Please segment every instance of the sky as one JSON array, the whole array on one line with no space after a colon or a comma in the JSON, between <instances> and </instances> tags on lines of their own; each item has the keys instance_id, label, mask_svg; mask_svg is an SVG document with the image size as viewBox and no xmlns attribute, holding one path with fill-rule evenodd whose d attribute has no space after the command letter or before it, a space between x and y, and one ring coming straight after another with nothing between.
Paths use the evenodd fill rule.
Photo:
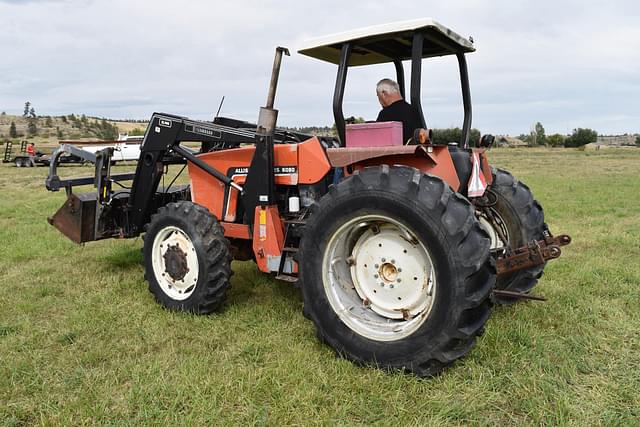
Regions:
<instances>
[{"instance_id":1,"label":"sky","mask_svg":"<svg viewBox=\"0 0 640 427\"><path fill-rule=\"evenodd\" d=\"M147 119L155 110L210 121L224 95L225 99L220 115L256 122L260 106L264 106L276 45L290 48L292 56L283 59L275 106L279 111L279 126L332 125L332 98L337 66L296 53L305 40L377 24L430 17L465 37L472 36L477 51L468 55L474 126L484 133L519 135L530 131L535 122L541 122L548 133L568 134L577 127L588 127L602 134L640 133L640 2L632 0L588 1L457 0L385 2L368 1L200 0L166 1L106 0L0 0L0 110L21 115L25 101L30 101L39 115L83 114L102 117ZM461 127L463 114L456 58L446 57L423 61L422 105L429 128ZM345 96L344 114L374 120L380 108L375 93L375 83L383 77L394 77L393 65L350 68Z\"/></svg>"}]
</instances>

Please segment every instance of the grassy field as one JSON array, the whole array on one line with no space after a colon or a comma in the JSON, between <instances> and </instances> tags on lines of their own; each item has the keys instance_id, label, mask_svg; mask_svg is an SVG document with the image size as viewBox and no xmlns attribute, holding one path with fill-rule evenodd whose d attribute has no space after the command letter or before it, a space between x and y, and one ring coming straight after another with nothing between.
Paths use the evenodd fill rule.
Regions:
<instances>
[{"instance_id":1,"label":"grassy field","mask_svg":"<svg viewBox=\"0 0 640 427\"><path fill-rule=\"evenodd\" d=\"M77 247L45 222L64 201L64 193L47 193L43 186L45 168L19 169L2 164L0 171L0 425L72 425L95 424L128 425L245 425L369 424L392 425L640 425L640 197L640 150L608 150L598 151L503 149L492 152L493 163L511 171L530 186L545 209L547 220L553 231L567 233L575 239L560 259L549 264L536 292L550 298L546 303L533 302L496 308L475 350L440 376L429 380L357 366L338 358L315 338L313 325L302 316L299 292L260 273L252 263L235 263L231 289L224 311L207 317L167 312L155 303L144 283L140 240L104 241ZM90 174L90 167L68 166L65 174Z\"/></svg>"}]
</instances>

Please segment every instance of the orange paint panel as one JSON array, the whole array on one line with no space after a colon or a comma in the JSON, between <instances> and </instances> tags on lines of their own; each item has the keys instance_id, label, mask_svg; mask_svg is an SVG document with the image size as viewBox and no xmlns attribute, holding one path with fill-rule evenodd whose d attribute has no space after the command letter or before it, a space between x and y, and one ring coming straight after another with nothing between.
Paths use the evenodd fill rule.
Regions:
<instances>
[{"instance_id":1,"label":"orange paint panel","mask_svg":"<svg viewBox=\"0 0 640 427\"><path fill-rule=\"evenodd\" d=\"M331 169L331 165L319 140L315 136L298 145L299 184L311 184L316 183L323 179Z\"/></svg>"},{"instance_id":2,"label":"orange paint panel","mask_svg":"<svg viewBox=\"0 0 640 427\"><path fill-rule=\"evenodd\" d=\"M202 170L190 162L188 162L188 170L191 180L191 192L193 201L208 208L217 218L223 219L223 210L225 190L225 184L219 181ZM212 167L227 175L230 168L243 167L249 167L254 153L254 146L206 153L197 156Z\"/></svg>"},{"instance_id":3,"label":"orange paint panel","mask_svg":"<svg viewBox=\"0 0 640 427\"><path fill-rule=\"evenodd\" d=\"M220 222L224 230L225 237L243 239L247 240L251 239L250 231L248 225L243 224L239 224L224 222Z\"/></svg>"},{"instance_id":4,"label":"orange paint panel","mask_svg":"<svg viewBox=\"0 0 640 427\"><path fill-rule=\"evenodd\" d=\"M257 206L254 219L253 248L259 269L264 272L269 272L268 260L268 256L277 257L281 255L284 244L284 227L280 217L277 205L273 205L265 207Z\"/></svg>"},{"instance_id":5,"label":"orange paint panel","mask_svg":"<svg viewBox=\"0 0 640 427\"><path fill-rule=\"evenodd\" d=\"M274 146L274 167L278 168L295 167L297 168L298 164L298 144L278 144ZM275 174L275 181L276 185L297 185L299 178L299 171L294 173L285 172Z\"/></svg>"},{"instance_id":6,"label":"orange paint panel","mask_svg":"<svg viewBox=\"0 0 640 427\"><path fill-rule=\"evenodd\" d=\"M208 208L215 216L228 222L236 221L236 209L239 194L236 190L232 189L226 193L226 204L227 208L223 211L225 204L225 185L188 161L188 170L191 180L191 189L193 201ZM282 168L290 167L297 168L297 172L290 173L284 172L276 174L275 179L276 185L297 185L299 180L298 147L302 147L305 152L315 153L316 157L318 148L323 156L322 149L317 138L313 138L308 142L297 144L278 144L274 146L274 166ZM205 153L197 156L212 167L227 175L232 168L249 168L255 151L255 146ZM246 174L239 174L232 178L236 183L243 184L246 179ZM325 172L317 180L321 179L329 169L328 165ZM315 174L319 171L316 160ZM318 145L313 148L314 142ZM325 156L324 161L328 164Z\"/></svg>"}]
</instances>

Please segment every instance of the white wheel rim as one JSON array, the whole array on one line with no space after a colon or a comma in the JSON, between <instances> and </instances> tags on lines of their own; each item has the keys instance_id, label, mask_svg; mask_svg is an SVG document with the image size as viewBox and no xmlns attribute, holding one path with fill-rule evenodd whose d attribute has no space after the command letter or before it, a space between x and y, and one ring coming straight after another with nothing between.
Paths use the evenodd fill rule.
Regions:
<instances>
[{"instance_id":1,"label":"white wheel rim","mask_svg":"<svg viewBox=\"0 0 640 427\"><path fill-rule=\"evenodd\" d=\"M486 231L490 238L490 249L494 251L499 251L503 250L506 246L507 242L503 242L503 240L498 233L491 222L486 218L485 214L481 211L478 211L477 218L480 226ZM496 221L498 222L502 232L505 237L509 238L508 230L501 216L493 209L489 208Z\"/></svg>"},{"instance_id":2,"label":"white wheel rim","mask_svg":"<svg viewBox=\"0 0 640 427\"><path fill-rule=\"evenodd\" d=\"M325 292L334 311L347 326L360 335L376 341L392 341L401 339L414 333L428 318L434 303L436 290L436 274L429 252L409 228L397 221L382 215L368 215L353 219L340 227L333 235L328 244L323 257L323 282Z\"/></svg>"},{"instance_id":3,"label":"white wheel rim","mask_svg":"<svg viewBox=\"0 0 640 427\"><path fill-rule=\"evenodd\" d=\"M198 278L199 267L196 250L189 236L180 229L173 226L169 226L160 230L155 236L152 247L152 264L155 277L157 282L164 293L174 300L184 300L190 297L195 290ZM177 262L179 267L175 268Z\"/></svg>"}]
</instances>

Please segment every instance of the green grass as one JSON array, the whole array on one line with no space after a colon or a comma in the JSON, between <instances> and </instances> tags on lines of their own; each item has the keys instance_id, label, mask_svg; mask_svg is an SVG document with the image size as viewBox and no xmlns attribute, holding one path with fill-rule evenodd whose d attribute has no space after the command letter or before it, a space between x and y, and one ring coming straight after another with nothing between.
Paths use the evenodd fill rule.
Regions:
<instances>
[{"instance_id":1,"label":"green grass","mask_svg":"<svg viewBox=\"0 0 640 427\"><path fill-rule=\"evenodd\" d=\"M2 164L0 171L0 425L154 424L227 425L379 424L384 425L523 425L638 425L640 419L640 207L638 171L640 150L593 151L504 149L491 152L493 163L509 170L529 185L543 206L552 231L571 234L575 241L565 249L562 258L549 264L536 292L550 298L546 303L523 303L509 307L497 307L475 349L441 376L429 380L357 366L335 357L330 349L316 341L313 324L302 316L302 298L289 284L278 282L259 272L252 263L235 263L231 292L222 312L207 317L167 312L155 303L143 279L141 240L103 241L77 247L45 222L64 201L64 193L47 193L43 186L45 168L18 169ZM90 167L64 167L65 174L89 174Z\"/></svg>"}]
</instances>

